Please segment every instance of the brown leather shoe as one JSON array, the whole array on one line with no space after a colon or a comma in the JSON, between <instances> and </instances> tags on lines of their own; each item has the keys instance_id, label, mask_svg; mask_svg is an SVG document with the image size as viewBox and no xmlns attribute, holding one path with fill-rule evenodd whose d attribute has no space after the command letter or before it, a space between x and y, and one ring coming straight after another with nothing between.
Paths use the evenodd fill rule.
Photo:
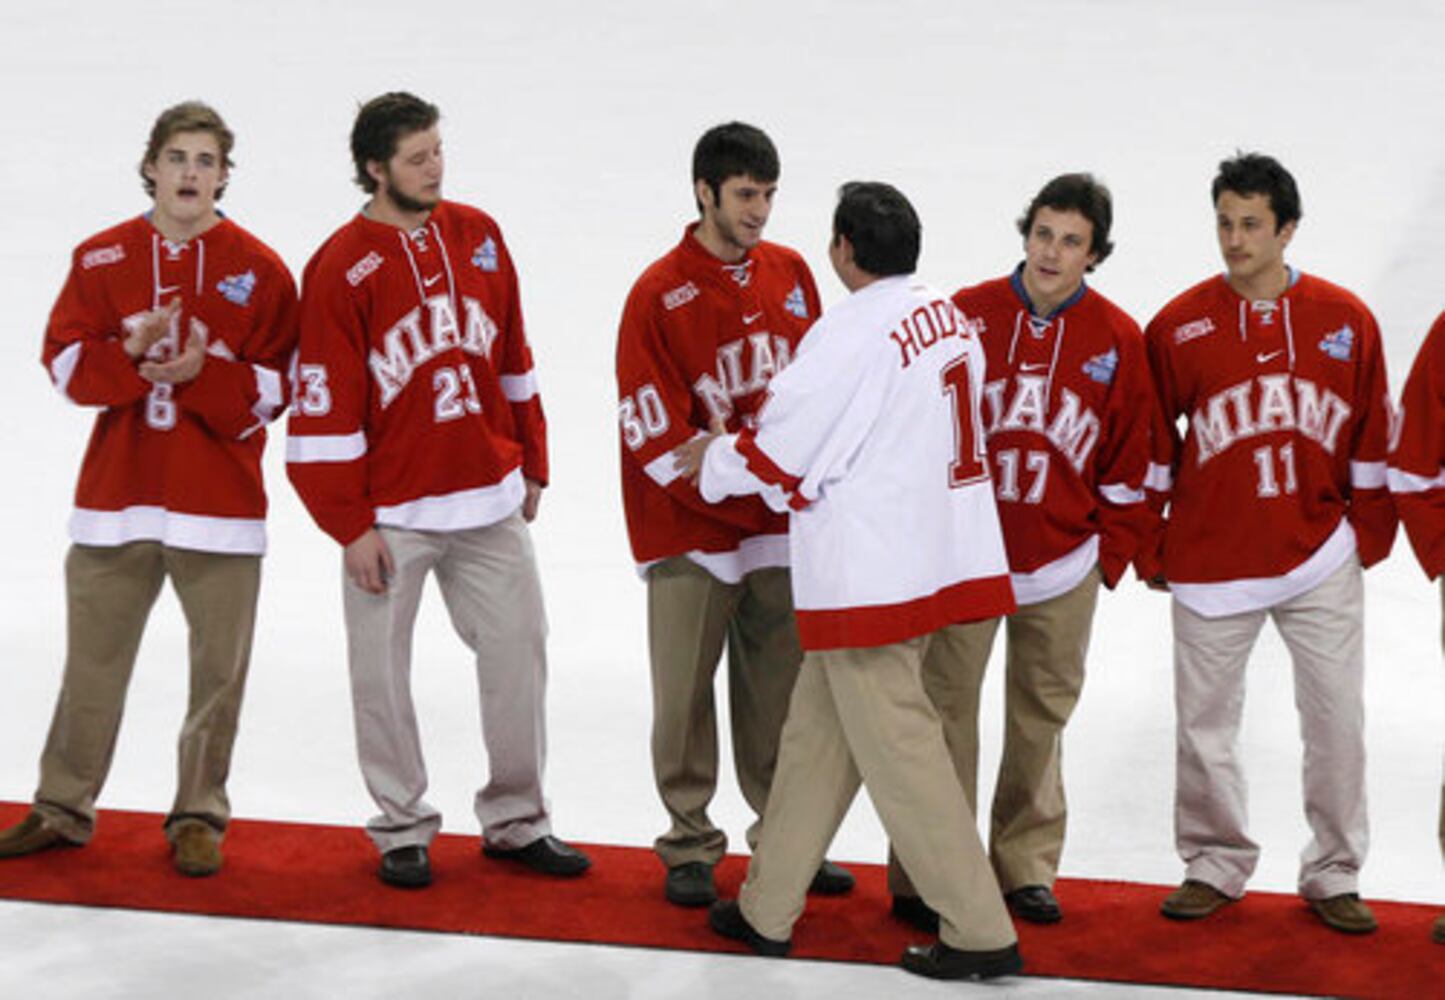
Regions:
<instances>
[{"instance_id":1,"label":"brown leather shoe","mask_svg":"<svg viewBox=\"0 0 1445 1000\"><path fill-rule=\"evenodd\" d=\"M1309 906L1328 927L1339 932L1349 934L1364 934L1374 932L1379 927L1371 910L1359 897L1357 893L1345 893L1318 900L1309 900Z\"/></svg>"},{"instance_id":2,"label":"brown leather shoe","mask_svg":"<svg viewBox=\"0 0 1445 1000\"><path fill-rule=\"evenodd\" d=\"M220 870L223 860L218 832L207 823L197 820L184 820L177 824L172 838L173 864L180 873L192 877L203 877L212 875Z\"/></svg>"},{"instance_id":3,"label":"brown leather shoe","mask_svg":"<svg viewBox=\"0 0 1445 1000\"><path fill-rule=\"evenodd\" d=\"M1187 878L1179 888L1173 891L1161 904L1161 913L1166 917L1177 920L1193 920L1205 918L1234 900L1207 883Z\"/></svg>"},{"instance_id":4,"label":"brown leather shoe","mask_svg":"<svg viewBox=\"0 0 1445 1000\"><path fill-rule=\"evenodd\" d=\"M0 857L15 857L29 854L55 847L68 846L78 846L67 840L57 832L45 825L41 816L32 809L20 823L0 832Z\"/></svg>"},{"instance_id":5,"label":"brown leather shoe","mask_svg":"<svg viewBox=\"0 0 1445 1000\"><path fill-rule=\"evenodd\" d=\"M1433 941L1438 944L1445 944L1445 915L1440 916L1442 917L1437 918L1433 926L1432 937Z\"/></svg>"}]
</instances>

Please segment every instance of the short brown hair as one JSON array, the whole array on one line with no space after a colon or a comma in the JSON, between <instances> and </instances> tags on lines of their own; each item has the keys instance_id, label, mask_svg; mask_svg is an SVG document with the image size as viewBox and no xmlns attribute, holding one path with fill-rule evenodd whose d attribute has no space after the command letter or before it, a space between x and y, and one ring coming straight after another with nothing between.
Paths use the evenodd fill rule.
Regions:
<instances>
[{"instance_id":1,"label":"short brown hair","mask_svg":"<svg viewBox=\"0 0 1445 1000\"><path fill-rule=\"evenodd\" d=\"M400 140L414 133L427 130L437 124L440 114L436 106L408 92L397 91L383 94L368 101L360 107L352 130L350 142L355 169L354 181L365 193L374 194L379 186L366 169L369 162L387 163L395 154Z\"/></svg>"},{"instance_id":2,"label":"short brown hair","mask_svg":"<svg viewBox=\"0 0 1445 1000\"><path fill-rule=\"evenodd\" d=\"M201 101L186 101L168 108L160 114L153 125L139 170L146 193L154 197L156 184L145 174L145 167L155 163L166 143L178 132L207 132L215 137L220 150L224 168L229 171L234 165L230 155L234 145L234 135L216 110ZM219 200L224 192L225 184L217 188L215 197Z\"/></svg>"}]
</instances>

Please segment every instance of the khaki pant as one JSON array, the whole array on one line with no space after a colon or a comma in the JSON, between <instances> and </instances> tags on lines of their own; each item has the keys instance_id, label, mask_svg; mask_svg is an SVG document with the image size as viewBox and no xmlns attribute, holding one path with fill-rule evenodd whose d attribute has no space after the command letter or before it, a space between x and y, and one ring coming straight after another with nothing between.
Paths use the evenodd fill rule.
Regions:
<instances>
[{"instance_id":1,"label":"khaki pant","mask_svg":"<svg viewBox=\"0 0 1445 1000\"><path fill-rule=\"evenodd\" d=\"M804 905L807 889L861 783L865 785L889 836L927 904L940 914L940 939L949 946L969 950L992 950L1013 944L1017 938L945 746L939 718L922 686L921 665L928 639L923 637L884 647L808 653L799 674L782 737L778 767L764 817L762 835L739 896L742 913L759 934L778 940L788 939Z\"/></svg>"},{"instance_id":2,"label":"khaki pant","mask_svg":"<svg viewBox=\"0 0 1445 1000\"><path fill-rule=\"evenodd\" d=\"M763 814L777 760L779 737L802 656L793 616L790 577L786 568L760 569L746 575L739 584L725 584L686 558L671 558L653 566L648 573L649 640L653 699L652 758L656 786L670 820L670 829L655 840L655 850L667 868L694 861L715 864L725 853L728 836L714 825L706 812L718 784L718 744L713 682L723 646L727 645L729 702L734 763L741 792L757 817ZM747 830L747 843L756 845L760 819Z\"/></svg>"},{"instance_id":3,"label":"khaki pant","mask_svg":"<svg viewBox=\"0 0 1445 1000\"><path fill-rule=\"evenodd\" d=\"M1368 849L1363 702L1363 582L1359 561L1354 557L1310 592L1268 609L1214 618L1201 617L1173 600L1177 731L1175 819L1176 845L1190 879L1202 881L1231 897L1240 897L1258 861L1259 848L1246 832L1247 792L1244 768L1237 752L1248 656L1266 618L1272 618L1292 657L1297 711L1304 748L1303 785L1306 818L1314 836L1301 854L1298 888L1304 898L1317 899L1357 891L1358 872Z\"/></svg>"},{"instance_id":4,"label":"khaki pant","mask_svg":"<svg viewBox=\"0 0 1445 1000\"><path fill-rule=\"evenodd\" d=\"M397 847L429 844L441 826L441 814L424 799L428 782L410 686L412 631L426 577L434 572L455 631L474 654L483 732L490 770L488 782L475 794L474 809L487 843L506 849L520 848L551 831L542 788L545 740L546 622L530 536L520 513L514 515L486 527L450 532L426 532L380 527L396 569L383 595L366 593L344 576L343 592L358 756L365 783L381 813L368 821L367 832L382 854Z\"/></svg>"},{"instance_id":5,"label":"khaki pant","mask_svg":"<svg viewBox=\"0 0 1445 1000\"><path fill-rule=\"evenodd\" d=\"M144 541L113 547L73 545L66 558L67 614L67 653L62 685L41 763L35 807L48 826L73 843L84 843L92 836L96 816L95 803L110 769L127 691L146 621L165 579L169 576L188 624L190 669L188 708L179 738L177 791L165 825L169 831L178 820L197 817L223 832L231 814L225 788L250 655L260 577L260 557L196 552Z\"/></svg>"},{"instance_id":6,"label":"khaki pant","mask_svg":"<svg viewBox=\"0 0 1445 1000\"><path fill-rule=\"evenodd\" d=\"M1054 885L1065 836L1067 809L1062 774L1062 734L1082 692L1088 643L1101 579L1096 568L1073 589L1052 599L1021 607L1006 619L1007 635L1004 742L991 813L989 858L1005 893L1026 885ZM976 813L979 695L1000 618L947 627L934 635L923 665L923 685L942 719L945 738L970 811ZM894 895L917 894L907 874L890 851L889 886Z\"/></svg>"}]
</instances>

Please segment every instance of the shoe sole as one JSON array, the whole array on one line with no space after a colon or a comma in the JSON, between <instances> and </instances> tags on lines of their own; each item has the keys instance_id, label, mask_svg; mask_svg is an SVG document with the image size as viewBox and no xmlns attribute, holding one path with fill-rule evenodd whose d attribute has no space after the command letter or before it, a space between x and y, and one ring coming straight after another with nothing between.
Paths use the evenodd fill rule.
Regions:
<instances>
[{"instance_id":1,"label":"shoe sole","mask_svg":"<svg viewBox=\"0 0 1445 1000\"><path fill-rule=\"evenodd\" d=\"M666 889L664 895L668 902L681 907L690 908L697 908L708 906L717 901L718 897L715 891L707 895L699 894L695 895L676 893Z\"/></svg>"},{"instance_id":2,"label":"shoe sole","mask_svg":"<svg viewBox=\"0 0 1445 1000\"><path fill-rule=\"evenodd\" d=\"M591 868L591 860L585 858L566 867L548 867L530 862L518 852L495 848L483 847L482 852L484 856L491 859L516 862L537 873L551 877L570 878L580 876Z\"/></svg>"}]
</instances>

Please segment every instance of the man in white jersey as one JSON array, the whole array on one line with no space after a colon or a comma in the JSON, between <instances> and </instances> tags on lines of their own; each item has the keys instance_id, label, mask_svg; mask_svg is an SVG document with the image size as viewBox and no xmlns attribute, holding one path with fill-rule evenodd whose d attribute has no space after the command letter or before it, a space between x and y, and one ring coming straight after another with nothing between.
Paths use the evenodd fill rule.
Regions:
<instances>
[{"instance_id":1,"label":"man in white jersey","mask_svg":"<svg viewBox=\"0 0 1445 1000\"><path fill-rule=\"evenodd\" d=\"M904 952L904 969L934 978L985 978L1017 972L1022 966L1014 930L947 752L938 715L922 687L921 666L932 633L952 623L998 616L1015 609L977 414L984 355L966 322L945 296L912 278L922 237L917 215L901 193L882 183L845 184L835 213L830 260L851 297L825 314L804 338L794 364L776 376L755 426L729 436L703 435L678 449L679 462L709 502L759 492L775 509L792 511L790 534L795 612L805 656L791 701L760 841L738 899L715 903L709 915L712 929L765 955L785 955L811 879L861 783L866 783L887 831L925 901L940 913L940 942Z\"/></svg>"}]
</instances>

